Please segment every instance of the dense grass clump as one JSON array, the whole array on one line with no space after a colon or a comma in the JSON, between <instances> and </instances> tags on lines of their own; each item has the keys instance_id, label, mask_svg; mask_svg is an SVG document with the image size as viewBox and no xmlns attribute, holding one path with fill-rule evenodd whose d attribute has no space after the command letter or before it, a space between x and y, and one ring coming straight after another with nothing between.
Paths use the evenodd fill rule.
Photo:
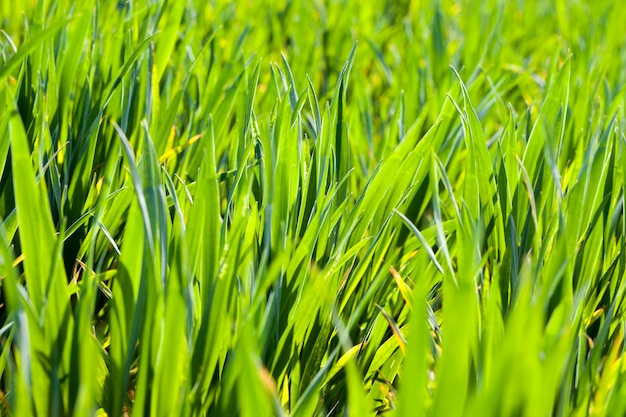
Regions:
<instances>
[{"instance_id":1,"label":"dense grass clump","mask_svg":"<svg viewBox=\"0 0 626 417\"><path fill-rule=\"evenodd\" d=\"M0 414L18 416L439 416L626 416L625 305L626 33L626 10L618 0L554 0L329 1L0 0Z\"/></svg>"}]
</instances>

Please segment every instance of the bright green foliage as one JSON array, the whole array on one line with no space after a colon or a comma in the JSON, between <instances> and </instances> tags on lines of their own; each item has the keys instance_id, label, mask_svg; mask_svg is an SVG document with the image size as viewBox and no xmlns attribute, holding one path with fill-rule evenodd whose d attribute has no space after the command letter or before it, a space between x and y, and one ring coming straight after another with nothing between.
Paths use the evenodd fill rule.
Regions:
<instances>
[{"instance_id":1,"label":"bright green foliage","mask_svg":"<svg viewBox=\"0 0 626 417\"><path fill-rule=\"evenodd\" d=\"M368 416L617 416L626 415L625 308L626 235L625 174L626 10L618 0L539 0L339 1L0 0L0 415L29 416Z\"/></svg>"}]
</instances>

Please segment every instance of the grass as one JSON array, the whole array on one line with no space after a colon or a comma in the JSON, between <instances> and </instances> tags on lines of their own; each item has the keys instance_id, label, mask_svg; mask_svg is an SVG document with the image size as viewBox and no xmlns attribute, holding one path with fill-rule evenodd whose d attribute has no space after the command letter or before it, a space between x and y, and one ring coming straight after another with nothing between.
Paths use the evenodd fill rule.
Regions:
<instances>
[{"instance_id":1,"label":"grass","mask_svg":"<svg viewBox=\"0 0 626 417\"><path fill-rule=\"evenodd\" d=\"M337 1L201 1L1 0L0 11L0 414L22 416L264 416L613 416L626 414L625 310L626 218L624 205L626 150L624 8L613 0L375 2Z\"/></svg>"}]
</instances>

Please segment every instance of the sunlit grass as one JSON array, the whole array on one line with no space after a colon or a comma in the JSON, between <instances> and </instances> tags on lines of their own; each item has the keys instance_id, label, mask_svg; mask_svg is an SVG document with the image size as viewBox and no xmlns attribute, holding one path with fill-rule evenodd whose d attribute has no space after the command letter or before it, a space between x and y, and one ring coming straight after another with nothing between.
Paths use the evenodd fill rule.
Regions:
<instances>
[{"instance_id":1,"label":"sunlit grass","mask_svg":"<svg viewBox=\"0 0 626 417\"><path fill-rule=\"evenodd\" d=\"M623 363L626 250L624 202L626 42L622 29L626 11L618 1L437 1L433 2L163 1L0 1L0 414L23 416L152 415L156 416L373 415L420 416L617 416L626 414L626 367Z\"/></svg>"}]
</instances>

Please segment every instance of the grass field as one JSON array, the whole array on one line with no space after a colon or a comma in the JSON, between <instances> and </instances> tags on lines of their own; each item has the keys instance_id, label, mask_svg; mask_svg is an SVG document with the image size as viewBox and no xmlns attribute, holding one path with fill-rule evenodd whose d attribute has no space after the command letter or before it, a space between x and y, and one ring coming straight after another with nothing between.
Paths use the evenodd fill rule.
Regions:
<instances>
[{"instance_id":1,"label":"grass field","mask_svg":"<svg viewBox=\"0 0 626 417\"><path fill-rule=\"evenodd\" d=\"M626 416L625 304L626 32L626 10L618 0L531 0L339 1L0 0L0 416L416 416L459 417Z\"/></svg>"}]
</instances>

